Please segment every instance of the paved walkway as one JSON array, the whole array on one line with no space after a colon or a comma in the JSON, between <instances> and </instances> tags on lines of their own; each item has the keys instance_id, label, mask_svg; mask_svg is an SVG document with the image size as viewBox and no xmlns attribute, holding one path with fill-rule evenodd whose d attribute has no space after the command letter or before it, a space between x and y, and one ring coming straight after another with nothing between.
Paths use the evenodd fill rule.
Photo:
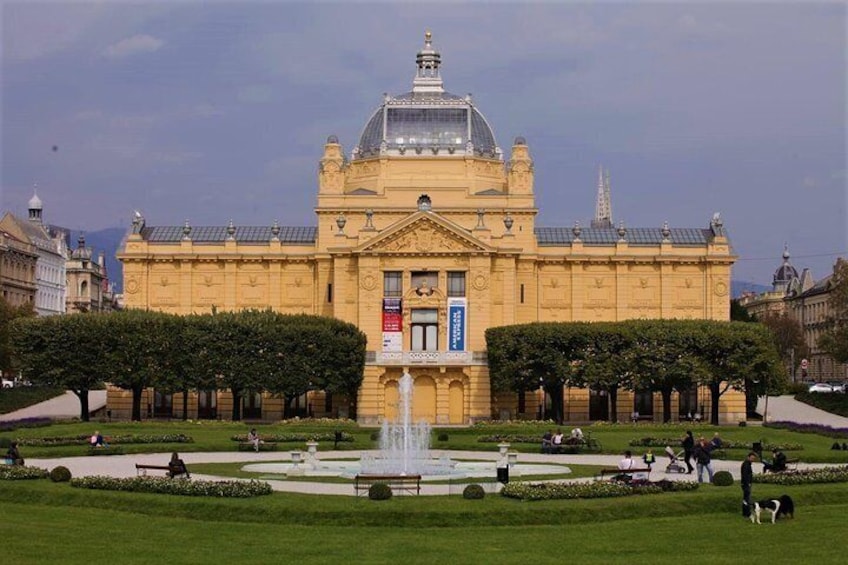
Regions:
<instances>
[{"instance_id":1,"label":"paved walkway","mask_svg":"<svg viewBox=\"0 0 848 565\"><path fill-rule=\"evenodd\" d=\"M27 459L27 464L48 469L61 465L68 467L74 477L96 475L103 475L115 477L136 477L135 463L165 465L170 457L169 453L102 456L91 456L45 459ZM187 464L237 462L245 463L258 462L288 462L286 453L224 452L186 453L181 456ZM622 457L617 455L556 455L519 453L517 463L548 463L570 465L598 465L615 468ZM354 496L351 483L310 482L302 480L266 480L275 491L314 494ZM435 457L447 455L453 459L487 461L492 461L492 482L496 475L495 464L500 455L492 452L432 450L431 454ZM437 495L460 494L466 483L436 484L424 481L421 485L421 495ZM659 456L651 476L652 480L666 479L675 480L698 480L695 474L664 473L668 457ZM358 460L362 453L375 454L375 451L355 452L333 451L317 453L318 459L351 459ZM714 471L727 470L739 481L740 461L713 460ZM193 478L219 480L227 478L192 473ZM821 465L801 463L798 468L816 467ZM593 478L570 479L566 478L561 480L592 481ZM761 472L761 464L754 463L755 472ZM491 482L492 490L498 490L501 485ZM488 482L481 479L481 484Z\"/></svg>"},{"instance_id":2,"label":"paved walkway","mask_svg":"<svg viewBox=\"0 0 848 565\"><path fill-rule=\"evenodd\" d=\"M848 429L848 418L827 412L798 401L791 394L781 396L771 396L768 400L768 409L767 420L772 422L781 421L816 424ZM762 415L765 411L765 397L761 397L758 401L757 412Z\"/></svg>"},{"instance_id":3,"label":"paved walkway","mask_svg":"<svg viewBox=\"0 0 848 565\"><path fill-rule=\"evenodd\" d=\"M0 421L6 421L37 417L46 417L56 419L63 419L78 418L80 414L80 400L72 391L67 391L62 395L54 398L7 414L0 414ZM89 413L94 412L106 406L106 390L101 390L89 391Z\"/></svg>"}]
</instances>

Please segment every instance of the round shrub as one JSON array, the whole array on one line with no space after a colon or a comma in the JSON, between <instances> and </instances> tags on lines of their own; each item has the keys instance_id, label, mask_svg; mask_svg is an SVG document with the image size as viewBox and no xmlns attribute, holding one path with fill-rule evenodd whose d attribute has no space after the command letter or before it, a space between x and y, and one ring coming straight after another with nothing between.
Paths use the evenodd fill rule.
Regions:
<instances>
[{"instance_id":1,"label":"round shrub","mask_svg":"<svg viewBox=\"0 0 848 565\"><path fill-rule=\"evenodd\" d=\"M380 432L372 432L370 435L371 442L372 441L378 441L380 438Z\"/></svg>"},{"instance_id":2,"label":"round shrub","mask_svg":"<svg viewBox=\"0 0 848 565\"><path fill-rule=\"evenodd\" d=\"M374 482L369 489L368 495L370 500L387 500L391 498L393 494L391 489L389 485L385 483L381 482Z\"/></svg>"},{"instance_id":3,"label":"round shrub","mask_svg":"<svg viewBox=\"0 0 848 565\"><path fill-rule=\"evenodd\" d=\"M482 486L478 484L468 484L463 491L463 498L469 500L475 500L484 498L485 492Z\"/></svg>"},{"instance_id":4,"label":"round shrub","mask_svg":"<svg viewBox=\"0 0 848 565\"><path fill-rule=\"evenodd\" d=\"M745 421L740 421L738 424L739 427L745 427L747 426L747 422Z\"/></svg>"},{"instance_id":5,"label":"round shrub","mask_svg":"<svg viewBox=\"0 0 848 565\"><path fill-rule=\"evenodd\" d=\"M734 481L733 477L731 473L727 471L717 471L713 477L713 484L716 486L724 487L733 485Z\"/></svg>"},{"instance_id":6,"label":"round shrub","mask_svg":"<svg viewBox=\"0 0 848 565\"><path fill-rule=\"evenodd\" d=\"M841 450L841 446L839 442L834 442L832 445L831 449L834 450Z\"/></svg>"},{"instance_id":7,"label":"round shrub","mask_svg":"<svg viewBox=\"0 0 848 565\"><path fill-rule=\"evenodd\" d=\"M57 466L52 469L49 474L49 478L54 482L68 482L72 477L70 470L64 466Z\"/></svg>"},{"instance_id":8,"label":"round shrub","mask_svg":"<svg viewBox=\"0 0 848 565\"><path fill-rule=\"evenodd\" d=\"M437 437L438 441L443 442L445 442L449 440L449 434L445 432L440 432Z\"/></svg>"}]
</instances>

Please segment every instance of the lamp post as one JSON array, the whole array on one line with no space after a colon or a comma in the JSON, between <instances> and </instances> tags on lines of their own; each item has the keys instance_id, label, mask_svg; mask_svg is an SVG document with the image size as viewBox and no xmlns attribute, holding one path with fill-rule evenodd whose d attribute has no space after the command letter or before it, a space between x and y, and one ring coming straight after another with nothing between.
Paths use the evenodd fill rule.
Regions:
<instances>
[{"instance_id":1,"label":"lamp post","mask_svg":"<svg viewBox=\"0 0 848 565\"><path fill-rule=\"evenodd\" d=\"M541 376L539 380L540 398L540 402L541 420L544 421L545 419L545 408L546 400L545 393L543 383L545 382Z\"/></svg>"}]
</instances>

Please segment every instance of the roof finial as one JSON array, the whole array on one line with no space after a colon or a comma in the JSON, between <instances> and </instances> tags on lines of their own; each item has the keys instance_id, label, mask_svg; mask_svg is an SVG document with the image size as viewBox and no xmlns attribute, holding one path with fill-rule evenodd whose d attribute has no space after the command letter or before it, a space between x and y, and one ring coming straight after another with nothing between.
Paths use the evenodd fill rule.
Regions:
<instances>
[{"instance_id":1,"label":"roof finial","mask_svg":"<svg viewBox=\"0 0 848 565\"><path fill-rule=\"evenodd\" d=\"M782 256L784 260L784 263L788 263L790 258L790 254L788 248L788 242L785 242L784 246L784 250Z\"/></svg>"},{"instance_id":2,"label":"roof finial","mask_svg":"<svg viewBox=\"0 0 848 565\"><path fill-rule=\"evenodd\" d=\"M432 34L428 29L425 33L425 40L424 47L418 53L416 58L417 72L413 82L413 92L419 94L435 93L438 94L444 92L443 83L441 78L439 69L440 65L440 53L433 49L432 44Z\"/></svg>"}]
</instances>

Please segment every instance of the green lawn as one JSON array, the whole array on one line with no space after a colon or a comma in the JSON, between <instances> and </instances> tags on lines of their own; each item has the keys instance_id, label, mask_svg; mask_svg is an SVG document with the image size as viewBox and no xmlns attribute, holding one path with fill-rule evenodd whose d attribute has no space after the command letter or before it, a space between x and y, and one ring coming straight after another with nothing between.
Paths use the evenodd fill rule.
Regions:
<instances>
[{"instance_id":1,"label":"green lawn","mask_svg":"<svg viewBox=\"0 0 848 565\"><path fill-rule=\"evenodd\" d=\"M459 497L400 497L381 502L343 497L317 497L277 493L270 496L241 500L223 500L82 490L46 481L23 481L2 483L0 534L4 542L4 563L197 563L201 562L300 563L437 563L628 563L674 560L687 563L742 563L752 560L766 560L770 563L843 563L844 517L848 508L848 489L843 485L814 485L782 489L755 485L755 497L772 496L787 490L797 502L796 519L756 526L739 516L739 489L708 486L692 493L672 493L616 499L522 502L491 495L480 501L467 501Z\"/></svg>"},{"instance_id":2,"label":"green lawn","mask_svg":"<svg viewBox=\"0 0 848 565\"><path fill-rule=\"evenodd\" d=\"M166 452L236 451L237 445L229 438L236 434L245 434L253 424L210 421L189 422L175 421L146 421L142 423L120 422L61 423L41 428L24 428L0 434L0 437L11 438L63 436L92 433L96 428L106 436L129 434L155 435L184 433L195 440L191 444L122 444L123 453ZM848 464L848 451L831 451L834 439L823 436L757 426L739 427L735 426L719 427L700 425L691 427L694 434L710 438L717 430L724 439L742 442L749 445L755 441L801 444L805 449L786 453L791 458L799 457L803 462L820 462ZM441 429L434 429L432 447L437 450L469 450L497 452L496 442L479 442L479 437L497 434L509 434L541 438L545 430L551 428L550 423ZM631 448L630 441L644 437L682 437L688 426L676 425L619 424L586 426L583 432L589 432L602 443L604 453L619 454L628 448L638 455L644 453L644 448ZM339 443L339 451L371 449L378 443L370 438L377 429L360 427L351 423L315 423L307 420L299 423L256 425L261 434L332 432L336 428L353 434L355 441ZM27 447L23 449L23 457L55 457L81 455L86 452L85 446L65 446L61 447ZM539 451L539 445L532 443L512 443L511 450L528 453ZM727 450L727 458L741 460L748 449ZM283 443L279 450L304 449L304 443ZM332 450L332 442L320 442L319 451ZM448 433L448 441L440 441L436 438L441 432ZM661 463L663 458L661 449L655 448L654 452Z\"/></svg>"}]
</instances>

